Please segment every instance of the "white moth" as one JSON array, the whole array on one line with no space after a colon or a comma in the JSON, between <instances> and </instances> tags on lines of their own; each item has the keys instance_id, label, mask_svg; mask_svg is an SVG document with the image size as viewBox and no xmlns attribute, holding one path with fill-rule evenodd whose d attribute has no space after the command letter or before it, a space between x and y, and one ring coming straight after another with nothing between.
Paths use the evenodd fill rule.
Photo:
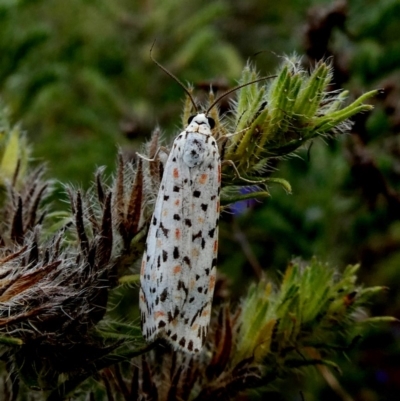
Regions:
<instances>
[{"instance_id":1,"label":"white moth","mask_svg":"<svg viewBox=\"0 0 400 401\"><path fill-rule=\"evenodd\" d=\"M141 267L140 282L140 303L142 332L147 341L153 341L157 338L165 338L177 349L195 353L200 351L206 339L210 318L213 293L215 284L218 243L218 226L220 207L221 164L217 144L211 132L215 122L205 114L200 113L190 118L186 129L177 136L164 168L164 172L150 225Z\"/></svg>"}]
</instances>

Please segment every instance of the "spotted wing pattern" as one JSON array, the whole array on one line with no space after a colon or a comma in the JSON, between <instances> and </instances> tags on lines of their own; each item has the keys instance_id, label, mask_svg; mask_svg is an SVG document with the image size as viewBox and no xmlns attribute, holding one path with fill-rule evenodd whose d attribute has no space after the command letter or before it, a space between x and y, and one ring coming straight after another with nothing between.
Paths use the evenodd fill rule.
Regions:
<instances>
[{"instance_id":1,"label":"spotted wing pattern","mask_svg":"<svg viewBox=\"0 0 400 401\"><path fill-rule=\"evenodd\" d=\"M175 348L191 352L199 352L205 341L209 325L213 293L215 284L218 243L218 232L221 167L217 144L211 133L209 119L203 114L197 114L187 127L175 140L167 161L151 221L141 268L140 308L143 334L148 341L152 341L159 337L165 337Z\"/></svg>"}]
</instances>

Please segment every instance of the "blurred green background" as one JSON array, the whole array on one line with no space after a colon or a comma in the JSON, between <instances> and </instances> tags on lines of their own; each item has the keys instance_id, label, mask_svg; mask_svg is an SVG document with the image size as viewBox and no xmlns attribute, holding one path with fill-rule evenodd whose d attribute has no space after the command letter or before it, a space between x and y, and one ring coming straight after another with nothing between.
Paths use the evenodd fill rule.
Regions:
<instances>
[{"instance_id":1,"label":"blurred green background","mask_svg":"<svg viewBox=\"0 0 400 401\"><path fill-rule=\"evenodd\" d=\"M50 176L62 182L88 187L97 166L105 165L109 175L114 171L117 149L121 147L126 157L132 157L149 138L152 131L158 124L169 139L182 127L180 117L184 96L183 90L150 60L149 51L155 39L154 56L184 82L194 83L199 99L205 96L211 82L222 88L233 87L249 57L264 76L273 73L283 55L295 52L302 55L305 68L313 68L317 59L330 57L336 72L331 90L346 88L355 97L370 89L381 88L385 91L374 100L375 110L369 115L358 115L351 132L318 142L298 153L298 157L276 162L274 175L290 180L294 194L288 195L279 188L271 188L271 198L263 203L250 203L223 216L220 234L220 270L230 278L232 298L237 299L243 292L243 283L258 279L261 269L274 279L293 256L310 259L314 255L339 267L358 262L362 264L360 280L368 285L386 285L391 289L371 307L373 313L400 317L400 32L400 0L299 1L225 0L184 2L175 0L144 1L134 0L0 0L0 97L9 108L14 122L21 122L33 147L34 162L48 162ZM328 385L315 368L293 379L293 387L277 383L275 392L268 395L270 400L301 400L300 389L306 400L397 400L400 392L400 330L398 326L371 328L371 333L354 349L343 353L343 376L338 375L339 387Z\"/></svg>"}]
</instances>

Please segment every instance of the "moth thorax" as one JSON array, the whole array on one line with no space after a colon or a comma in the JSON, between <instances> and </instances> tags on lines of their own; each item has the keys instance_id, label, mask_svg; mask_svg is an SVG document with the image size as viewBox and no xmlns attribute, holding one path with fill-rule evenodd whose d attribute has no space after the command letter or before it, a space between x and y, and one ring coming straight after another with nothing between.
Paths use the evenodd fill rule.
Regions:
<instances>
[{"instance_id":1,"label":"moth thorax","mask_svg":"<svg viewBox=\"0 0 400 401\"><path fill-rule=\"evenodd\" d=\"M190 167L199 166L204 160L205 155L206 151L205 141L206 137L204 135L196 133L189 133L186 140L183 151L183 159L184 163Z\"/></svg>"}]
</instances>

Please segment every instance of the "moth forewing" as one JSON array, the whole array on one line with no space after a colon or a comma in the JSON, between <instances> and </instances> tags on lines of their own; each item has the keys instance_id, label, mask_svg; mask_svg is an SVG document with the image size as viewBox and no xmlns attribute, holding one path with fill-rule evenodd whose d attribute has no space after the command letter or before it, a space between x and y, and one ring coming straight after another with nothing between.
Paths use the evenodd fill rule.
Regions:
<instances>
[{"instance_id":1,"label":"moth forewing","mask_svg":"<svg viewBox=\"0 0 400 401\"><path fill-rule=\"evenodd\" d=\"M191 119L186 129L177 136L165 166L164 172L151 221L141 268L140 308L143 334L148 341L152 341L159 337L166 338L177 349L192 352L199 352L204 344L209 326L213 293L215 284L218 243L218 226L220 207L221 164L216 141L211 132L214 121L201 112Z\"/></svg>"}]
</instances>

